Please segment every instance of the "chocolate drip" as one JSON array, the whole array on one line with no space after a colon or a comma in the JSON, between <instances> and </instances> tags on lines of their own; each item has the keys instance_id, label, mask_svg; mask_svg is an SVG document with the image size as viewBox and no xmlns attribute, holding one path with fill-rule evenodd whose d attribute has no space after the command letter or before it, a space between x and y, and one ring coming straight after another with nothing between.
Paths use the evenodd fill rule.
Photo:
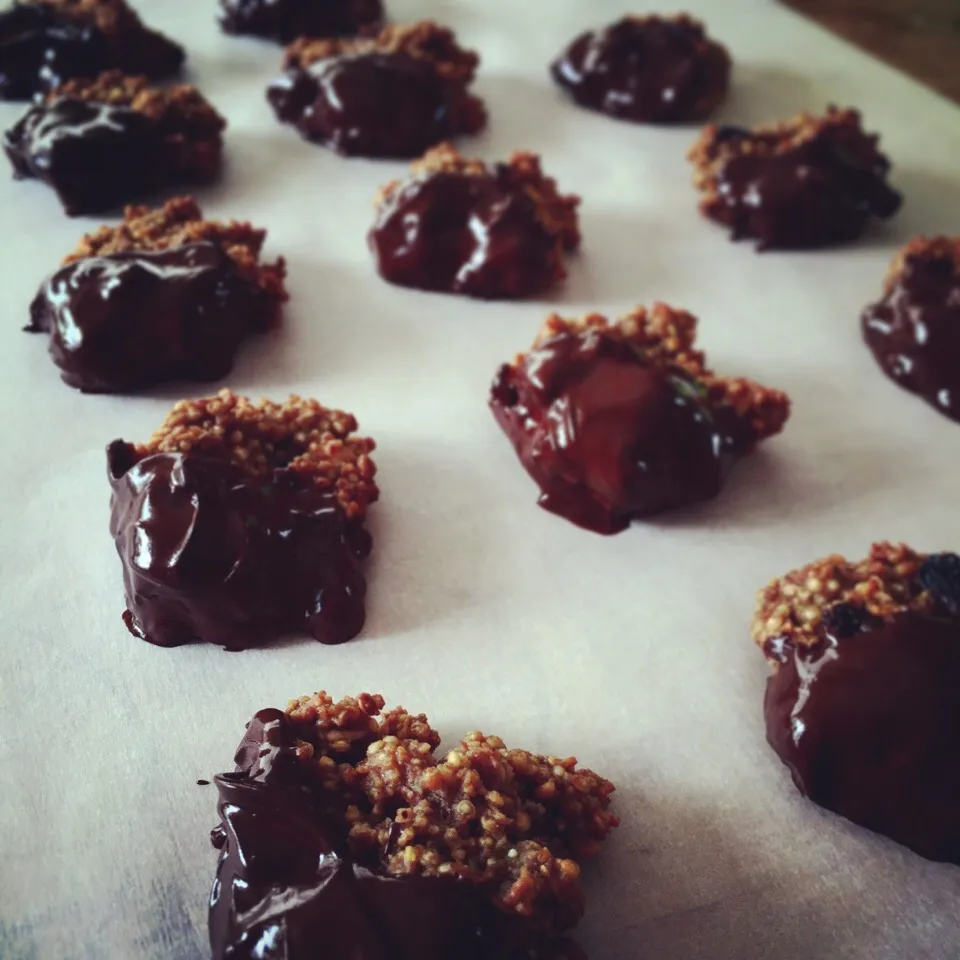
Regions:
<instances>
[{"instance_id":1,"label":"chocolate drip","mask_svg":"<svg viewBox=\"0 0 960 960\"><path fill-rule=\"evenodd\" d=\"M124 392L175 379L206 381L222 378L231 370L236 349L245 336L263 330L271 314L257 285L239 276L235 261L217 244L202 242L160 251L138 251L83 258L65 265L43 284L31 306L28 331L50 333L50 352L66 383L85 392Z\"/></svg>"},{"instance_id":2,"label":"chocolate drip","mask_svg":"<svg viewBox=\"0 0 960 960\"><path fill-rule=\"evenodd\" d=\"M410 180L383 202L368 239L381 275L390 283L427 290L451 292L481 298L519 298L543 290L557 279L553 252L556 241L538 219L536 204L519 185L510 183L504 170L498 164L488 173L474 175L440 171Z\"/></svg>"},{"instance_id":3,"label":"chocolate drip","mask_svg":"<svg viewBox=\"0 0 960 960\"><path fill-rule=\"evenodd\" d=\"M264 476L247 476L232 462L193 454L156 453L138 461L131 446L118 439L108 447L108 471L112 489L110 529L123 565L127 608L123 618L132 634L157 645L174 646L200 639L235 650L261 644L287 632L307 631L322 643L341 643L355 636L363 626L366 585L360 563L370 552L371 539L358 523L347 521L335 496L296 471L279 468Z\"/></svg>"},{"instance_id":4,"label":"chocolate drip","mask_svg":"<svg viewBox=\"0 0 960 960\"><path fill-rule=\"evenodd\" d=\"M581 335L560 334L526 355L521 369L503 366L493 384L490 403L497 420L514 445L524 467L541 488L540 505L591 531L610 534L627 528L631 519L714 497L722 487L734 455L749 443L739 424L723 412L711 409L702 387L685 373L650 363L630 344L590 332Z\"/></svg>"},{"instance_id":5,"label":"chocolate drip","mask_svg":"<svg viewBox=\"0 0 960 960\"><path fill-rule=\"evenodd\" d=\"M170 167L167 148L159 125L145 115L130 108L68 97L61 97L32 107L4 137L4 146L17 178L37 178L51 185L57 193L68 215L73 216L111 209L130 199L156 190L165 183Z\"/></svg>"},{"instance_id":6,"label":"chocolate drip","mask_svg":"<svg viewBox=\"0 0 960 960\"><path fill-rule=\"evenodd\" d=\"M902 270L882 300L866 308L860 320L864 338L884 372L901 386L922 396L926 401L948 417L960 421L960 280L950 259L907 257Z\"/></svg>"},{"instance_id":7,"label":"chocolate drip","mask_svg":"<svg viewBox=\"0 0 960 960\"><path fill-rule=\"evenodd\" d=\"M707 117L725 96L729 80L730 62L725 50L715 43L706 43L702 28L693 22L658 18L642 19L625 18L600 31L585 33L575 39L551 66L552 79L570 94L576 103L621 119L654 123L687 122Z\"/></svg>"},{"instance_id":8,"label":"chocolate drip","mask_svg":"<svg viewBox=\"0 0 960 960\"><path fill-rule=\"evenodd\" d=\"M960 768L953 762L960 737L960 622L905 612L889 621L842 638L829 636L814 650L788 648L781 651L781 667L768 681L764 706L768 741L789 769L798 789L816 803L867 828L886 835L930 859L960 863Z\"/></svg>"},{"instance_id":9,"label":"chocolate drip","mask_svg":"<svg viewBox=\"0 0 960 960\"><path fill-rule=\"evenodd\" d=\"M267 96L279 119L295 125L305 139L324 144L344 155L392 158L412 158L457 133L451 121L451 92L432 63L401 51L336 56L317 61L306 68L295 67L269 86Z\"/></svg>"}]
</instances>

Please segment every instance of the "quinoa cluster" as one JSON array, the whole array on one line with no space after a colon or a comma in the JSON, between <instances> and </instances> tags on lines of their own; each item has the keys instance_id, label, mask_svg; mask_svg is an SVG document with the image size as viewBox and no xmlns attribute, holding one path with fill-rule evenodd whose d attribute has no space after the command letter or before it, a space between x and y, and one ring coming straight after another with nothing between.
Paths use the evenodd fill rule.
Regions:
<instances>
[{"instance_id":1,"label":"quinoa cluster","mask_svg":"<svg viewBox=\"0 0 960 960\"><path fill-rule=\"evenodd\" d=\"M960 237L935 236L930 238L919 236L911 239L904 247L900 249L891 264L886 275L884 285L884 293L889 294L899 281L909 262L923 261L930 262L935 261L950 265L953 278L960 281Z\"/></svg>"},{"instance_id":2,"label":"quinoa cluster","mask_svg":"<svg viewBox=\"0 0 960 960\"><path fill-rule=\"evenodd\" d=\"M288 297L284 282L286 274L285 261L281 258L272 263L261 263L259 258L267 230L254 228L250 223L237 221L223 222L204 220L201 209L193 197L182 196L169 200L162 207L130 206L125 208L123 221L115 226L104 226L84 236L74 251L64 259L64 263L92 256L104 256L132 251L158 251L200 242L216 243L234 260L242 277L256 283L273 305L271 324L279 318L280 306Z\"/></svg>"},{"instance_id":3,"label":"quinoa cluster","mask_svg":"<svg viewBox=\"0 0 960 960\"><path fill-rule=\"evenodd\" d=\"M323 691L290 702L285 713L297 730L297 755L308 783L315 785L330 820L343 824L349 848L358 861L393 876L449 876L484 887L500 909L529 923L531 928L552 935L574 926L584 910L578 859L594 855L618 821L609 810L613 785L590 770L578 768L574 758L560 759L507 748L501 739L473 731L442 759L434 754L441 740L424 715L413 715L399 707L384 713L382 696L365 694L335 702Z\"/></svg>"},{"instance_id":4,"label":"quinoa cluster","mask_svg":"<svg viewBox=\"0 0 960 960\"><path fill-rule=\"evenodd\" d=\"M921 581L921 569L929 556L917 552L905 544L895 544L886 541L873 544L867 558L853 562L838 554L830 555L775 579L758 593L757 608L751 627L752 636L775 669L780 664L774 649L785 645L795 647L814 647L822 641L825 612L838 604L848 604L874 617L885 619L907 611L930 614L937 608L937 598Z\"/></svg>"},{"instance_id":5,"label":"quinoa cluster","mask_svg":"<svg viewBox=\"0 0 960 960\"><path fill-rule=\"evenodd\" d=\"M168 87L152 87L146 76L129 76L118 70L109 70L94 79L76 78L68 81L47 96L48 101L63 97L68 97L129 108L145 115L158 125L170 155L172 167L171 176L205 184L214 179L220 169L222 153L222 134L227 122L192 85L180 84Z\"/></svg>"},{"instance_id":6,"label":"quinoa cluster","mask_svg":"<svg viewBox=\"0 0 960 960\"><path fill-rule=\"evenodd\" d=\"M636 347L651 363L678 368L701 383L711 404L731 409L746 428L746 433L752 440L745 453L755 444L780 432L789 416L790 402L786 394L744 378L718 377L706 364L705 353L695 348L697 317L657 301L649 308L640 306L614 322L599 314L591 314L575 319L567 319L555 314L548 317L535 338L532 349L536 350L553 337L568 333L577 334L593 330L615 340L627 342ZM513 363L516 368L523 367L524 357L521 353Z\"/></svg>"},{"instance_id":7,"label":"quinoa cluster","mask_svg":"<svg viewBox=\"0 0 960 960\"><path fill-rule=\"evenodd\" d=\"M255 403L224 388L215 396L200 399L179 401L147 443L132 445L135 462L154 453L195 453L229 460L251 475L267 474L274 469L285 468L307 475L320 489L333 489L348 519L363 518L368 506L378 499L379 491L374 479L377 468L369 455L375 446L373 439L353 436L358 424L352 414L326 408L317 401L293 396L280 404L265 400Z\"/></svg>"}]
</instances>

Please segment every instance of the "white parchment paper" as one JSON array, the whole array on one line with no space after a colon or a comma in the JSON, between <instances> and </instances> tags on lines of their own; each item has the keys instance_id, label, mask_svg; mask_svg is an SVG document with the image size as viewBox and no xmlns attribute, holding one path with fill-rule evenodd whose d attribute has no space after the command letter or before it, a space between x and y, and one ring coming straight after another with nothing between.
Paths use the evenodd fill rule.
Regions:
<instances>
[{"instance_id":1,"label":"white parchment paper","mask_svg":"<svg viewBox=\"0 0 960 960\"><path fill-rule=\"evenodd\" d=\"M382 500L373 510L368 625L360 639L336 648L296 637L269 649L230 654L205 644L165 651L137 641L124 630L121 571L107 528L106 442L147 438L176 397L213 391L179 386L136 397L85 397L62 385L41 338L20 333L36 286L97 219L65 219L51 190L0 179L0 388L3 462L0 471L0 956L5 960L195 960L207 955L206 900L216 858L206 834L216 820L214 787L194 783L228 767L245 722L255 710L322 687L337 695L369 690L428 715L451 742L475 727L532 750L573 755L615 781L622 828L588 871L589 910L579 935L595 960L762 960L951 958L960 956L960 870L927 861L803 802L764 740L760 702L767 669L746 633L755 591L774 575L833 550L862 557L872 539L904 539L921 549L957 549L960 428L884 379L859 339L858 311L876 296L893 250L917 232L960 231L960 110L767 0L689 0L736 59L735 84L722 118L751 124L834 103L859 106L894 161L892 181L907 197L900 217L856 246L818 254L756 254L698 216L685 153L697 131L621 124L565 103L545 74L548 62L574 34L626 12L622 3L566 0L392 0L394 20L435 17L483 55L477 88L490 107L490 130L463 148L493 160L520 148L536 150L564 190L582 194L583 247L562 290L540 302L494 305L391 288L376 277L364 243L374 191L406 165L338 158L276 123L263 95L279 66L279 47L220 34L212 0L140 0L145 19L187 45L190 77L228 118L226 176L199 196L209 216L245 218L269 228L268 253L288 258L291 298L282 330L247 346L228 384L237 391L279 398L296 391L354 412L377 444ZM701 341L718 371L747 375L789 391L795 410L784 434L738 468L720 500L604 539L536 508L536 492L486 408L486 389L497 365L528 345L547 311L619 313L658 298L700 315ZM24 107L2 103L0 121L8 128Z\"/></svg>"}]
</instances>

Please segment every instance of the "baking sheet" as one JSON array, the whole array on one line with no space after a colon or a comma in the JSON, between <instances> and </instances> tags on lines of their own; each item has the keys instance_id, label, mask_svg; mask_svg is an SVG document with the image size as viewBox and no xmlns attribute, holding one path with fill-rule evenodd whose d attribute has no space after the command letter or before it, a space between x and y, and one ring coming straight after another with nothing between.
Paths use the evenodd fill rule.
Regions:
<instances>
[{"instance_id":1,"label":"baking sheet","mask_svg":"<svg viewBox=\"0 0 960 960\"><path fill-rule=\"evenodd\" d=\"M104 445L113 438L146 439L176 397L213 390L173 387L136 397L84 397L61 384L40 337L22 334L28 304L42 278L98 219L68 221L45 187L0 179L3 450L0 484L2 635L0 642L0 955L6 960L109 958L192 960L206 955L206 899L216 860L206 835L216 819L214 787L194 783L228 766L245 722L255 710L322 687L337 695L369 690L428 715L450 742L475 727L532 750L574 755L615 782L622 827L588 872L589 909L578 935L594 959L944 958L960 956L960 870L931 863L801 801L764 739L760 704L767 669L746 633L756 589L777 573L834 550L861 557L872 539L903 539L927 551L960 545L956 476L960 428L886 381L859 340L857 313L877 292L892 252L915 233L959 229L960 112L952 105L769 1L690 2L736 59L734 91L722 117L752 123L834 103L859 106L895 162L892 182L907 195L901 216L854 247L822 253L757 255L698 217L685 153L696 131L624 125L566 104L546 78L546 64L575 33L625 12L620 3L567 0L393 0L395 20L435 17L483 55L478 87L491 109L490 131L463 147L491 159L521 147L538 151L564 190L581 193L584 246L562 291L536 303L488 304L391 288L376 278L364 242L374 191L406 165L340 159L275 123L262 92L279 65L278 47L219 34L210 0L145 0L137 4L149 22L187 44L191 77L229 119L223 183L199 194L207 215L246 218L269 228L268 253L289 259L291 297L283 329L248 346L228 382L235 391L278 398L296 391L353 411L376 442L382 500L373 510L368 625L359 639L337 648L294 637L272 648L231 654L205 644L166 651L135 640L124 630L121 571L109 536ZM701 341L718 371L747 375L789 391L796 406L784 434L738 468L722 498L603 539L537 509L536 492L486 408L486 389L497 365L528 345L546 312L620 311L660 298L702 316ZM24 108L3 103L0 118L7 128Z\"/></svg>"}]
</instances>

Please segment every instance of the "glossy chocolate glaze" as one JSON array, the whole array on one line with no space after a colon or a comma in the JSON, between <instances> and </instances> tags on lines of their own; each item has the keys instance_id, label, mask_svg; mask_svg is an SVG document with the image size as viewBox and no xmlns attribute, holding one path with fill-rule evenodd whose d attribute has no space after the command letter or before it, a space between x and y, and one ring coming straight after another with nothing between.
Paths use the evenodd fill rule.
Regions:
<instances>
[{"instance_id":1,"label":"glossy chocolate glaze","mask_svg":"<svg viewBox=\"0 0 960 960\"><path fill-rule=\"evenodd\" d=\"M301 36L321 37L357 34L366 28L376 27L383 20L382 0L219 0L222 11L220 22L223 29L229 33L252 34L280 40L287 43Z\"/></svg>"},{"instance_id":2,"label":"glossy chocolate glaze","mask_svg":"<svg viewBox=\"0 0 960 960\"><path fill-rule=\"evenodd\" d=\"M592 331L581 334L559 334L526 355L519 369L504 364L492 385L490 404L498 422L512 442L524 467L542 490L538 504L587 529L606 534L620 532L635 518L714 497L720 490L736 453L748 442L731 416L711 409L700 385L683 373L647 362L635 347Z\"/></svg>"},{"instance_id":3,"label":"glossy chocolate glaze","mask_svg":"<svg viewBox=\"0 0 960 960\"><path fill-rule=\"evenodd\" d=\"M331 828L318 804L319 785L306 789L294 755L296 734L280 710L261 710L250 723L236 755L237 771L216 776L221 823L211 834L212 843L222 851L210 897L209 926L213 960L386 960L527 960L531 955L519 947L511 921L494 909L480 888L451 879L414 877L394 880L353 861L335 830ZM586 960L581 952L570 950L569 960Z\"/></svg>"},{"instance_id":4,"label":"glossy chocolate glaze","mask_svg":"<svg viewBox=\"0 0 960 960\"><path fill-rule=\"evenodd\" d=\"M157 645L174 646L200 639L236 650L262 644L288 632L307 632L323 643L341 643L354 637L363 626L366 585L360 562L370 553L371 539L358 523L347 521L333 493L319 489L306 475L278 467L267 476L250 477L229 461L192 454L155 453L137 462L131 446L118 439L108 447L108 474L112 489L110 528L123 566L126 601L125 623L132 634Z\"/></svg>"},{"instance_id":5,"label":"glossy chocolate glaze","mask_svg":"<svg viewBox=\"0 0 960 960\"><path fill-rule=\"evenodd\" d=\"M160 251L140 251L84 258L65 265L43 283L31 306L28 331L50 333L50 352L66 383L85 392L126 392L170 380L211 381L229 373L237 347L245 337L265 329L271 314L258 285L239 276L235 261L217 244L202 242Z\"/></svg>"},{"instance_id":6,"label":"glossy chocolate glaze","mask_svg":"<svg viewBox=\"0 0 960 960\"><path fill-rule=\"evenodd\" d=\"M717 45L702 49L703 32L696 24L659 18L641 21L625 18L600 31L584 33L575 39L551 65L552 78L580 105L626 120L652 123L687 122L706 118L725 96L729 84L730 61L725 51Z\"/></svg>"},{"instance_id":7,"label":"glossy chocolate glaze","mask_svg":"<svg viewBox=\"0 0 960 960\"><path fill-rule=\"evenodd\" d=\"M305 68L294 68L268 86L267 96L279 120L295 125L305 139L323 144L345 155L404 159L417 157L430 147L456 134L451 122L450 94L435 66L426 60L398 51L337 56L318 61Z\"/></svg>"},{"instance_id":8,"label":"glossy chocolate glaze","mask_svg":"<svg viewBox=\"0 0 960 960\"><path fill-rule=\"evenodd\" d=\"M93 26L75 22L61 16L51 7L44 5L16 4L0 14L0 97L12 100L29 100L34 94L48 91L68 79L80 76L96 76L114 64L109 46L103 34Z\"/></svg>"},{"instance_id":9,"label":"glossy chocolate glaze","mask_svg":"<svg viewBox=\"0 0 960 960\"><path fill-rule=\"evenodd\" d=\"M707 213L711 218L730 227L733 239L755 238L759 250L781 248L803 249L823 247L850 241L860 236L872 216L888 220L901 206L902 196L885 182L889 164L884 158L868 169L826 138L810 140L785 153L767 156L748 154L733 157L718 171L717 198ZM727 128L729 137L740 135L736 128Z\"/></svg>"},{"instance_id":10,"label":"glossy chocolate glaze","mask_svg":"<svg viewBox=\"0 0 960 960\"><path fill-rule=\"evenodd\" d=\"M885 373L901 386L920 395L936 409L955 420L960 421L960 280L950 259L908 257L901 272L882 300L866 308L861 318L864 339Z\"/></svg>"},{"instance_id":11,"label":"glossy chocolate glaze","mask_svg":"<svg viewBox=\"0 0 960 960\"><path fill-rule=\"evenodd\" d=\"M158 125L145 115L129 108L65 97L33 106L4 137L4 146L17 178L36 178L48 184L56 191L68 215L73 216L108 210L164 186L169 170L167 148Z\"/></svg>"},{"instance_id":12,"label":"glossy chocolate glaze","mask_svg":"<svg viewBox=\"0 0 960 960\"><path fill-rule=\"evenodd\" d=\"M848 637L827 637L814 651L788 649L781 651L782 666L768 681L764 704L768 741L789 769L799 790L816 803L867 828L886 835L931 859L960 863L960 767L954 762L960 737L960 621L907 613Z\"/></svg>"},{"instance_id":13,"label":"glossy chocolate glaze","mask_svg":"<svg viewBox=\"0 0 960 960\"><path fill-rule=\"evenodd\" d=\"M393 284L427 290L456 293L486 299L519 298L542 291L557 280L552 256L556 242L538 220L536 204L523 189L510 182L503 165L496 164L481 176L442 171L412 178L381 204L368 240L382 277Z\"/></svg>"},{"instance_id":14,"label":"glossy chocolate glaze","mask_svg":"<svg viewBox=\"0 0 960 960\"><path fill-rule=\"evenodd\" d=\"M96 76L107 69L116 68L157 79L177 73L184 58L183 48L162 35L147 28L126 11L117 18L117 33L109 38L95 26L92 16L66 16L54 7L44 4L17 3L0 13L0 98L26 101L38 93L47 93L70 78Z\"/></svg>"}]
</instances>

